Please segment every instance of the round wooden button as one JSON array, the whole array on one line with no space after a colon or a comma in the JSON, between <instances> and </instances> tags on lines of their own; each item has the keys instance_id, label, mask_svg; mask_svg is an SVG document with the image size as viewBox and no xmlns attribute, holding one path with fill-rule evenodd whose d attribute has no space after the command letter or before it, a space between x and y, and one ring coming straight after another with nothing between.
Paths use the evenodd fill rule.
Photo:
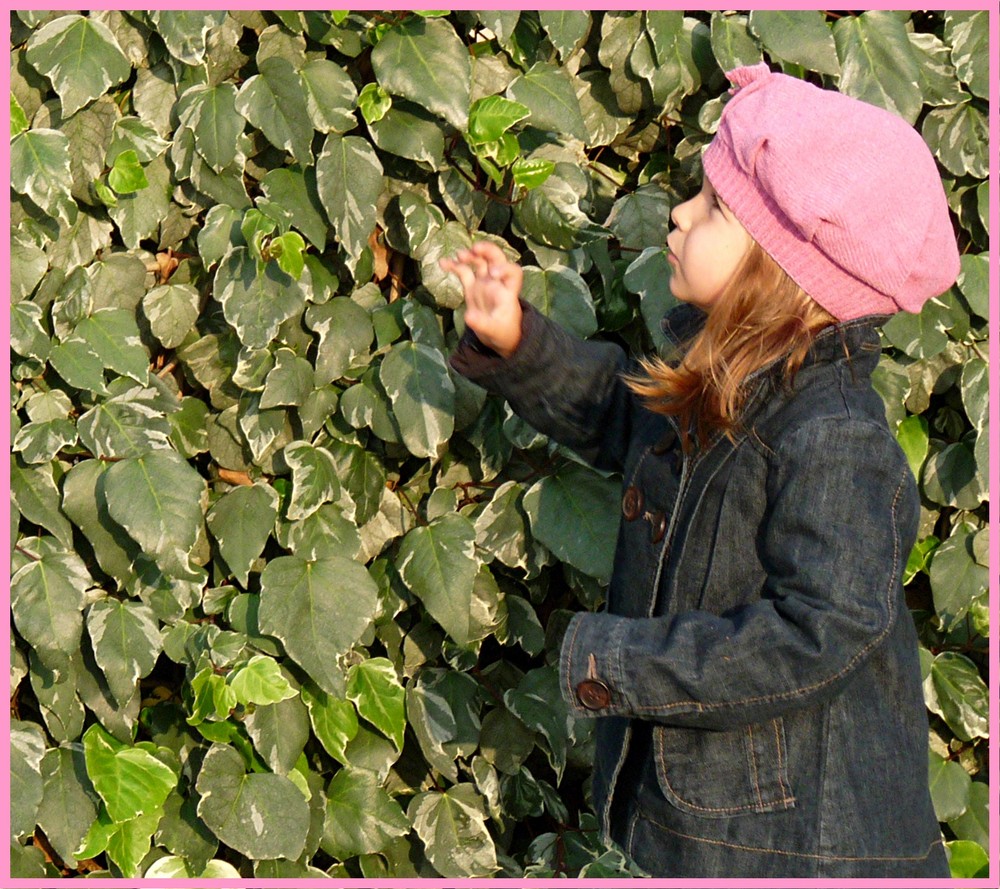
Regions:
<instances>
[{"instance_id":1,"label":"round wooden button","mask_svg":"<svg viewBox=\"0 0 1000 889\"><path fill-rule=\"evenodd\" d=\"M577 684L576 691L578 699L585 708L596 711L608 707L611 701L610 691L604 683L595 679L587 679Z\"/></svg>"},{"instance_id":2,"label":"round wooden button","mask_svg":"<svg viewBox=\"0 0 1000 889\"><path fill-rule=\"evenodd\" d=\"M659 543L663 538L666 530L667 520L664 513L658 511L649 516L651 527L651 542L654 544Z\"/></svg>"},{"instance_id":3,"label":"round wooden button","mask_svg":"<svg viewBox=\"0 0 1000 889\"><path fill-rule=\"evenodd\" d=\"M632 521L638 517L642 512L643 502L642 492L635 486L629 486L625 491L622 502L622 512L627 521Z\"/></svg>"}]
</instances>

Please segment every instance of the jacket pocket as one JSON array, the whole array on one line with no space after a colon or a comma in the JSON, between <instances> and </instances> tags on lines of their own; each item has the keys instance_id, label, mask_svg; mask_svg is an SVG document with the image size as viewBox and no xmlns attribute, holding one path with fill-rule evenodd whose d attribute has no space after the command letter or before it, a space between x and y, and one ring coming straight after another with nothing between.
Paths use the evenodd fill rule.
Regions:
<instances>
[{"instance_id":1,"label":"jacket pocket","mask_svg":"<svg viewBox=\"0 0 1000 889\"><path fill-rule=\"evenodd\" d=\"M720 818L748 814L780 811L794 807L795 801L788 777L784 727L781 717L765 723L746 725L734 730L724 731L657 726L654 731L654 753L658 783L667 800L677 808L687 813L708 818Z\"/></svg>"}]
</instances>

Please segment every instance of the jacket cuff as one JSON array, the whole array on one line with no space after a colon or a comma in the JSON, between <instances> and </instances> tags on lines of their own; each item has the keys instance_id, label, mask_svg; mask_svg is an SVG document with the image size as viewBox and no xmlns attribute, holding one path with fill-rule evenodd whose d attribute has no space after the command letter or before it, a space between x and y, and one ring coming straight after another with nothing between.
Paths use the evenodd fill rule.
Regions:
<instances>
[{"instance_id":1,"label":"jacket cuff","mask_svg":"<svg viewBox=\"0 0 1000 889\"><path fill-rule=\"evenodd\" d=\"M482 342L471 329L467 327L455 351L448 360L452 368L470 380L488 389L496 389L505 383L518 383L523 376L529 378L533 375L540 357L544 350L544 318L529 304L521 300L521 338L517 347L510 357L506 359Z\"/></svg>"},{"instance_id":2,"label":"jacket cuff","mask_svg":"<svg viewBox=\"0 0 1000 889\"><path fill-rule=\"evenodd\" d=\"M623 638L628 628L629 619L605 613L580 612L574 615L566 629L560 652L560 685L564 699L576 715L586 717L631 715L633 709L626 696L627 685L622 671L620 654Z\"/></svg>"}]
</instances>

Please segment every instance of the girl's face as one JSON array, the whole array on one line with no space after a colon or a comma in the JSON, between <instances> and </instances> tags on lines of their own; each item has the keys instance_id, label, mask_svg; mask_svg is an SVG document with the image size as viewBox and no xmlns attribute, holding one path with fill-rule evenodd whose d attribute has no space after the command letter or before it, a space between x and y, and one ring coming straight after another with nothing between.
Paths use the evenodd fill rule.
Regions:
<instances>
[{"instance_id":1,"label":"girl's face","mask_svg":"<svg viewBox=\"0 0 1000 889\"><path fill-rule=\"evenodd\" d=\"M667 238L668 258L672 271L669 288L678 299L695 305L709 312L720 293L729 282L751 244L751 237L717 195L706 176L700 192L687 201L675 206L670 214L674 227Z\"/></svg>"}]
</instances>

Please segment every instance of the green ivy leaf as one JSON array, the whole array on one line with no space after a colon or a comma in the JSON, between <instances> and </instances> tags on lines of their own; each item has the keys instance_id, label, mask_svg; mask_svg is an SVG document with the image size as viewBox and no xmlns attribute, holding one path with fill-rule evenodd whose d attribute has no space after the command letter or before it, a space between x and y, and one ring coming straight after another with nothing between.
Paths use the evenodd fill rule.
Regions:
<instances>
[{"instance_id":1,"label":"green ivy leaf","mask_svg":"<svg viewBox=\"0 0 1000 889\"><path fill-rule=\"evenodd\" d=\"M897 440L904 452L911 470L915 478L920 479L921 470L929 449L929 427L926 419L921 415L909 416L898 425L896 433Z\"/></svg>"},{"instance_id":2,"label":"green ivy leaf","mask_svg":"<svg viewBox=\"0 0 1000 889\"><path fill-rule=\"evenodd\" d=\"M339 379L357 363L357 359L368 354L374 333L371 317L367 311L348 297L336 297L323 305L309 307L305 314L306 325L320 336L320 340L315 365L316 385L324 385Z\"/></svg>"},{"instance_id":3,"label":"green ivy leaf","mask_svg":"<svg viewBox=\"0 0 1000 889\"><path fill-rule=\"evenodd\" d=\"M66 549L73 549L72 527L60 508L60 494L55 482L52 465L28 466L19 457L11 461L10 476L11 500L22 516L52 533Z\"/></svg>"},{"instance_id":4,"label":"green ivy leaf","mask_svg":"<svg viewBox=\"0 0 1000 889\"><path fill-rule=\"evenodd\" d=\"M268 263L262 269L246 248L239 247L232 250L222 262L215 275L214 294L221 304L227 320L236 330L241 342L249 348L262 349L270 343L282 323L302 310L311 289L311 279L306 273L298 282L272 263Z\"/></svg>"},{"instance_id":5,"label":"green ivy leaf","mask_svg":"<svg viewBox=\"0 0 1000 889\"><path fill-rule=\"evenodd\" d=\"M223 843L254 860L282 858L297 859L304 849L310 818L308 804L299 789L285 776L274 774L246 773L241 755L230 747L213 744L206 755L197 779L197 790L201 797L197 811L199 816Z\"/></svg>"},{"instance_id":6,"label":"green ivy leaf","mask_svg":"<svg viewBox=\"0 0 1000 889\"><path fill-rule=\"evenodd\" d=\"M984 359L976 357L971 359L963 365L960 380L963 405L967 416L975 429L981 433L986 427L989 417L989 377L988 364Z\"/></svg>"},{"instance_id":7,"label":"green ivy leaf","mask_svg":"<svg viewBox=\"0 0 1000 889\"><path fill-rule=\"evenodd\" d=\"M572 136L583 141L587 140L587 131L573 85L564 69L550 63L538 62L512 82L507 90L507 96L517 104L529 109L531 126L543 130Z\"/></svg>"},{"instance_id":8,"label":"green ivy leaf","mask_svg":"<svg viewBox=\"0 0 1000 889\"><path fill-rule=\"evenodd\" d=\"M951 47L951 57L959 77L969 88L972 93L983 99L989 99L989 38L988 15L986 10L964 11L952 10L944 14L945 22L944 37Z\"/></svg>"},{"instance_id":9,"label":"green ivy leaf","mask_svg":"<svg viewBox=\"0 0 1000 889\"><path fill-rule=\"evenodd\" d=\"M477 100L473 103L469 111L468 137L473 145L479 145L500 139L511 127L530 116L530 110L524 105L496 95L490 95Z\"/></svg>"},{"instance_id":10,"label":"green ivy leaf","mask_svg":"<svg viewBox=\"0 0 1000 889\"><path fill-rule=\"evenodd\" d=\"M238 702L244 706L250 704L265 705L274 704L297 696L298 692L282 674L279 664L272 658L265 655L256 655L244 664L236 668L229 676L227 681L235 694Z\"/></svg>"},{"instance_id":11,"label":"green ivy leaf","mask_svg":"<svg viewBox=\"0 0 1000 889\"><path fill-rule=\"evenodd\" d=\"M458 782L457 758L469 756L476 751L480 741L480 689L478 683L469 675L452 670L423 669L417 680L407 687L406 698L407 716L428 763L454 782Z\"/></svg>"},{"instance_id":12,"label":"green ivy leaf","mask_svg":"<svg viewBox=\"0 0 1000 889\"><path fill-rule=\"evenodd\" d=\"M976 600L985 596L988 585L988 570L976 561L973 550L973 536L966 525L960 525L948 540L944 541L935 551L929 572L936 611L948 630L953 629L965 615Z\"/></svg>"},{"instance_id":13,"label":"green ivy leaf","mask_svg":"<svg viewBox=\"0 0 1000 889\"><path fill-rule=\"evenodd\" d=\"M126 877L138 876L140 863L150 851L151 839L162 813L157 809L125 821L114 821L106 811L102 810L75 854L81 860L92 859L104 852Z\"/></svg>"},{"instance_id":14,"label":"green ivy leaf","mask_svg":"<svg viewBox=\"0 0 1000 889\"><path fill-rule=\"evenodd\" d=\"M69 140L62 132L49 129L36 129L25 131L14 137L10 149L10 166L11 185L18 193L26 195L49 215L71 226L78 218L78 208L71 193L70 150Z\"/></svg>"},{"instance_id":15,"label":"green ivy leaf","mask_svg":"<svg viewBox=\"0 0 1000 889\"><path fill-rule=\"evenodd\" d=\"M922 481L925 495L932 501L943 506L953 506L963 509L976 509L986 496L981 479L977 472L977 465L972 448L964 442L954 442L931 456L925 464Z\"/></svg>"},{"instance_id":16,"label":"green ivy leaf","mask_svg":"<svg viewBox=\"0 0 1000 889\"><path fill-rule=\"evenodd\" d=\"M651 86L654 102L666 109L676 108L685 97L697 91L701 84L700 72L694 57L692 20L686 19L680 10L647 10L645 14L646 29L645 38L640 38L629 57L629 66L634 73L646 79Z\"/></svg>"},{"instance_id":17,"label":"green ivy leaf","mask_svg":"<svg viewBox=\"0 0 1000 889\"><path fill-rule=\"evenodd\" d=\"M920 85L925 104L936 106L956 104L967 97L956 77L955 67L952 63L949 48L935 34L911 32L909 37L920 66Z\"/></svg>"},{"instance_id":18,"label":"green ivy leaf","mask_svg":"<svg viewBox=\"0 0 1000 889\"><path fill-rule=\"evenodd\" d=\"M840 92L897 113L912 125L922 109L923 99L919 85L919 66L916 55L909 41L903 21L892 11L870 11L857 16L844 16L835 23L833 32L841 68L838 87Z\"/></svg>"},{"instance_id":19,"label":"green ivy leaf","mask_svg":"<svg viewBox=\"0 0 1000 889\"><path fill-rule=\"evenodd\" d=\"M392 107L384 117L368 125L375 145L386 152L426 164L435 169L441 169L447 166L445 159L445 133L440 120L418 106L403 101Z\"/></svg>"},{"instance_id":20,"label":"green ivy leaf","mask_svg":"<svg viewBox=\"0 0 1000 889\"><path fill-rule=\"evenodd\" d=\"M538 10L539 21L564 63L583 44L592 26L592 20L589 12L582 9L576 10Z\"/></svg>"},{"instance_id":21,"label":"green ivy leaf","mask_svg":"<svg viewBox=\"0 0 1000 889\"><path fill-rule=\"evenodd\" d=\"M150 11L149 16L172 56L187 65L196 66L202 65L205 59L207 37L210 32L223 24L227 16L226 11L170 10L168 11Z\"/></svg>"},{"instance_id":22,"label":"green ivy leaf","mask_svg":"<svg viewBox=\"0 0 1000 889\"><path fill-rule=\"evenodd\" d=\"M190 575L189 555L195 542L202 519L200 500L205 487L203 478L173 451L160 450L137 457L126 458L110 467L105 476L104 491L109 513L163 570Z\"/></svg>"},{"instance_id":23,"label":"green ivy leaf","mask_svg":"<svg viewBox=\"0 0 1000 889\"><path fill-rule=\"evenodd\" d=\"M393 413L398 422L405 446L415 456L436 458L440 447L450 438L454 430L455 388L449 375L444 357L440 351L419 343L408 342L394 345L381 364L380 379L392 403Z\"/></svg>"},{"instance_id":24,"label":"green ivy leaf","mask_svg":"<svg viewBox=\"0 0 1000 889\"><path fill-rule=\"evenodd\" d=\"M504 693L504 702L511 713L523 722L528 728L539 732L547 743L549 760L560 781L566 765L570 714L561 697L558 670L553 667L540 667L525 674L518 685Z\"/></svg>"},{"instance_id":25,"label":"green ivy leaf","mask_svg":"<svg viewBox=\"0 0 1000 889\"><path fill-rule=\"evenodd\" d=\"M153 333L164 348L170 349L178 347L194 328L199 314L201 299L199 292L190 284L165 284L149 290L144 296L142 302L143 311Z\"/></svg>"},{"instance_id":26,"label":"green ivy leaf","mask_svg":"<svg viewBox=\"0 0 1000 889\"><path fill-rule=\"evenodd\" d=\"M278 495L272 487L261 483L249 486L238 486L229 491L214 503L207 516L207 526L218 543L220 554L240 584L246 588L251 567L262 551L273 529L278 509Z\"/></svg>"},{"instance_id":27,"label":"green ivy leaf","mask_svg":"<svg viewBox=\"0 0 1000 889\"><path fill-rule=\"evenodd\" d=\"M276 56L263 59L258 66L259 73L248 78L241 87L235 101L237 110L254 126L261 130L272 144L290 152L300 165L309 166L313 161L311 145L314 131L310 119L302 83L296 70L288 60Z\"/></svg>"},{"instance_id":28,"label":"green ivy leaf","mask_svg":"<svg viewBox=\"0 0 1000 889\"><path fill-rule=\"evenodd\" d=\"M315 59L298 69L311 121L316 130L325 133L346 133L357 127L357 120L353 112L358 102L358 92L349 74L334 62L324 59Z\"/></svg>"},{"instance_id":29,"label":"green ivy leaf","mask_svg":"<svg viewBox=\"0 0 1000 889\"><path fill-rule=\"evenodd\" d=\"M143 239L154 237L171 209L171 197L174 186L170 171L164 158L158 157L144 168L149 185L140 191L118 196L116 205L109 211L127 246L135 251Z\"/></svg>"},{"instance_id":30,"label":"green ivy leaf","mask_svg":"<svg viewBox=\"0 0 1000 889\"><path fill-rule=\"evenodd\" d=\"M25 113L14 94L10 94L10 119L11 127L10 134L12 138L29 128L29 122Z\"/></svg>"},{"instance_id":31,"label":"green ivy leaf","mask_svg":"<svg viewBox=\"0 0 1000 889\"><path fill-rule=\"evenodd\" d=\"M77 427L69 420L62 417L50 420L31 422L23 426L15 435L12 450L19 453L26 463L50 463L62 449L77 443Z\"/></svg>"},{"instance_id":32,"label":"green ivy leaf","mask_svg":"<svg viewBox=\"0 0 1000 889\"><path fill-rule=\"evenodd\" d=\"M336 859L345 860L361 854L381 852L395 838L404 836L411 831L410 823L399 806L380 785L378 775L366 769L348 767L340 770L334 776L326 790L327 801L322 848Z\"/></svg>"},{"instance_id":33,"label":"green ivy leaf","mask_svg":"<svg viewBox=\"0 0 1000 889\"><path fill-rule=\"evenodd\" d=\"M406 98L442 117L462 132L467 128L471 87L471 67L468 51L449 24L439 20L409 17L399 25L389 29L372 53L371 61L378 83L386 92Z\"/></svg>"},{"instance_id":34,"label":"green ivy leaf","mask_svg":"<svg viewBox=\"0 0 1000 889\"><path fill-rule=\"evenodd\" d=\"M581 276L570 268L560 267L544 270L526 266L524 270L522 298L542 313L581 337L585 338L594 334L598 328L596 312L589 288Z\"/></svg>"},{"instance_id":35,"label":"green ivy leaf","mask_svg":"<svg viewBox=\"0 0 1000 889\"><path fill-rule=\"evenodd\" d=\"M571 465L537 483L524 495L523 506L530 519L532 534L561 559L568 562L585 573L606 583L610 576L618 518L619 480L606 479L581 466Z\"/></svg>"},{"instance_id":36,"label":"green ivy leaf","mask_svg":"<svg viewBox=\"0 0 1000 889\"><path fill-rule=\"evenodd\" d=\"M45 739L40 727L32 723L12 719L9 739L10 747L10 797L11 801L10 820L12 841L33 832L39 807L42 801L44 788L41 767L41 763L45 750Z\"/></svg>"},{"instance_id":37,"label":"green ivy leaf","mask_svg":"<svg viewBox=\"0 0 1000 889\"><path fill-rule=\"evenodd\" d=\"M349 765L346 753L347 747L357 734L359 726L356 708L350 701L328 694L321 689L307 685L301 689L301 697L307 708L314 732L326 751L335 759L343 765Z\"/></svg>"},{"instance_id":38,"label":"green ivy leaf","mask_svg":"<svg viewBox=\"0 0 1000 889\"><path fill-rule=\"evenodd\" d=\"M357 104L366 122L369 126L383 119L392 107L393 103L391 96L377 83L373 82L365 85L360 92L357 99Z\"/></svg>"},{"instance_id":39,"label":"green ivy leaf","mask_svg":"<svg viewBox=\"0 0 1000 889\"><path fill-rule=\"evenodd\" d=\"M957 761L945 759L934 751L929 751L929 783L935 814L939 821L950 821L960 816L968 807L970 796L971 778Z\"/></svg>"},{"instance_id":40,"label":"green ivy leaf","mask_svg":"<svg viewBox=\"0 0 1000 889\"><path fill-rule=\"evenodd\" d=\"M343 681L334 658L347 651L359 640L374 618L377 605L377 586L363 566L352 560L337 556L308 561L297 556L284 556L271 560L262 572L259 619L261 632L277 637L291 656L323 690L336 695Z\"/></svg>"},{"instance_id":41,"label":"green ivy leaf","mask_svg":"<svg viewBox=\"0 0 1000 889\"><path fill-rule=\"evenodd\" d=\"M91 454L100 458L115 458L138 457L152 450L168 448L171 425L162 412L147 400L150 391L136 386L129 389L123 393L100 403L80 417L77 426L81 441Z\"/></svg>"},{"instance_id":42,"label":"green ivy leaf","mask_svg":"<svg viewBox=\"0 0 1000 889\"><path fill-rule=\"evenodd\" d=\"M207 862L203 868L192 868L185 858L174 855L168 855L155 861L146 871L143 875L143 879L190 879L194 878L207 879L240 879L240 872L230 863L216 859Z\"/></svg>"},{"instance_id":43,"label":"green ivy leaf","mask_svg":"<svg viewBox=\"0 0 1000 889\"><path fill-rule=\"evenodd\" d=\"M108 185L117 194L127 194L146 188L149 184L142 166L139 162L137 153L131 148L120 153L116 158L108 175Z\"/></svg>"},{"instance_id":44,"label":"green ivy leaf","mask_svg":"<svg viewBox=\"0 0 1000 889\"><path fill-rule=\"evenodd\" d=\"M129 821L141 815L157 812L178 780L178 775L147 748L154 745L128 746L117 741L99 725L94 724L82 735L87 772L96 790L104 802L111 820L117 823Z\"/></svg>"},{"instance_id":45,"label":"green ivy leaf","mask_svg":"<svg viewBox=\"0 0 1000 889\"><path fill-rule=\"evenodd\" d=\"M982 179L988 175L989 157L986 147L988 143L988 121L981 111L970 102L966 102L934 109L926 116L921 126L921 133L935 155L947 169L956 175L969 175Z\"/></svg>"},{"instance_id":46,"label":"green ivy leaf","mask_svg":"<svg viewBox=\"0 0 1000 889\"><path fill-rule=\"evenodd\" d=\"M749 16L749 28L760 40L769 53L785 61L802 66L808 70L835 76L841 75L841 67L833 34L823 13L812 10L788 10L774 11L754 10Z\"/></svg>"},{"instance_id":47,"label":"green ivy leaf","mask_svg":"<svg viewBox=\"0 0 1000 889\"><path fill-rule=\"evenodd\" d=\"M346 696L354 703L360 716L366 719L394 743L397 750L402 750L406 723L404 702L405 694L391 662L384 658L372 658L351 666L347 674Z\"/></svg>"},{"instance_id":48,"label":"green ivy leaf","mask_svg":"<svg viewBox=\"0 0 1000 889\"><path fill-rule=\"evenodd\" d=\"M292 493L287 512L287 518L294 521L306 518L318 509L322 504L338 500L340 496L340 485L335 466L329 453L306 442L299 441L288 444L284 451L284 459L292 471Z\"/></svg>"},{"instance_id":49,"label":"green ivy leaf","mask_svg":"<svg viewBox=\"0 0 1000 889\"><path fill-rule=\"evenodd\" d=\"M959 840L945 842L945 846L947 851L950 870L952 878L986 878L989 874L989 856L985 849L977 843Z\"/></svg>"},{"instance_id":50,"label":"green ivy leaf","mask_svg":"<svg viewBox=\"0 0 1000 889\"><path fill-rule=\"evenodd\" d=\"M111 691L119 705L124 706L135 693L137 681L152 672L162 648L162 642L156 616L147 605L133 601L123 601L107 598L95 603L88 609L86 623L96 662L100 667Z\"/></svg>"},{"instance_id":51,"label":"green ivy leaf","mask_svg":"<svg viewBox=\"0 0 1000 889\"><path fill-rule=\"evenodd\" d=\"M51 347L50 338L41 324L42 308L33 302L15 302L10 308L10 338L12 350L24 357L32 357L42 361L47 360Z\"/></svg>"},{"instance_id":52,"label":"green ivy leaf","mask_svg":"<svg viewBox=\"0 0 1000 889\"><path fill-rule=\"evenodd\" d=\"M276 259L280 268L287 274L296 280L300 280L305 264L303 253L306 247L304 239L297 232L291 231L271 239L266 248L271 259Z\"/></svg>"},{"instance_id":53,"label":"green ivy leaf","mask_svg":"<svg viewBox=\"0 0 1000 889\"><path fill-rule=\"evenodd\" d=\"M341 137L331 132L316 163L318 189L321 201L353 268L367 245L368 239L375 226L377 201L382 189L383 167L369 142L356 136Z\"/></svg>"},{"instance_id":54,"label":"green ivy leaf","mask_svg":"<svg viewBox=\"0 0 1000 889\"><path fill-rule=\"evenodd\" d=\"M978 737L988 737L989 692L975 664L965 656L955 652L946 652L937 655L931 665L929 678L925 680L925 694L929 709L943 718L959 739L967 742ZM928 682L932 688L926 689Z\"/></svg>"},{"instance_id":55,"label":"green ivy leaf","mask_svg":"<svg viewBox=\"0 0 1000 889\"><path fill-rule=\"evenodd\" d=\"M122 152L128 149L134 150L140 163L146 164L160 156L170 147L170 143L160 137L155 128L139 117L129 116L115 119L111 139L106 151L105 162L110 164Z\"/></svg>"},{"instance_id":56,"label":"green ivy leaf","mask_svg":"<svg viewBox=\"0 0 1000 889\"><path fill-rule=\"evenodd\" d=\"M516 185L527 190L531 190L543 184L555 170L555 164L551 161L540 159L529 160L519 157L512 166L513 179Z\"/></svg>"},{"instance_id":57,"label":"green ivy leaf","mask_svg":"<svg viewBox=\"0 0 1000 889\"><path fill-rule=\"evenodd\" d=\"M411 529L402 540L396 559L396 565L405 584L421 601L431 615L459 645L468 645L478 635L471 611L475 580L479 567L475 551L475 529L470 520L461 515L445 514L427 525Z\"/></svg>"},{"instance_id":58,"label":"green ivy leaf","mask_svg":"<svg viewBox=\"0 0 1000 889\"><path fill-rule=\"evenodd\" d=\"M93 583L83 561L73 553L59 550L55 546L41 542L38 547L29 547L24 540L18 546L32 556L13 572L10 583L11 607L18 633L34 648L42 652L56 651L71 654L79 648L83 623L84 593Z\"/></svg>"},{"instance_id":59,"label":"green ivy leaf","mask_svg":"<svg viewBox=\"0 0 1000 889\"><path fill-rule=\"evenodd\" d=\"M899 312L890 319L883 327L883 331L889 342L913 358L929 359L939 354L947 347L949 340L946 330L946 307L938 300L932 299L925 304L919 313Z\"/></svg>"},{"instance_id":60,"label":"green ivy leaf","mask_svg":"<svg viewBox=\"0 0 1000 889\"><path fill-rule=\"evenodd\" d=\"M275 354L275 366L268 374L260 404L262 410L282 406L300 406L304 404L313 391L314 371L312 364L307 360L299 357L290 349L280 348Z\"/></svg>"},{"instance_id":61,"label":"green ivy leaf","mask_svg":"<svg viewBox=\"0 0 1000 889\"><path fill-rule=\"evenodd\" d=\"M98 814L97 796L87 775L83 750L79 744L48 749L40 765L44 782L44 793L37 815L37 823L44 831L47 839L61 859L69 866L76 866L74 855Z\"/></svg>"},{"instance_id":62,"label":"green ivy leaf","mask_svg":"<svg viewBox=\"0 0 1000 889\"><path fill-rule=\"evenodd\" d=\"M445 792L431 791L418 794L409 803L407 814L424 845L429 860L436 870L445 877L485 877L493 875L498 869L495 844L485 824L486 818L483 801L471 783L455 784Z\"/></svg>"},{"instance_id":63,"label":"green ivy leaf","mask_svg":"<svg viewBox=\"0 0 1000 889\"><path fill-rule=\"evenodd\" d=\"M989 317L989 256L984 253L979 255L966 254L961 257L961 269L957 282L958 286L973 312L981 318L985 319Z\"/></svg>"},{"instance_id":64,"label":"green ivy leaf","mask_svg":"<svg viewBox=\"0 0 1000 889\"><path fill-rule=\"evenodd\" d=\"M325 247L328 227L318 193L315 168L301 169L297 167L273 169L262 178L260 185L267 199L267 209L270 214L283 216L286 223L296 228L321 252Z\"/></svg>"},{"instance_id":65,"label":"green ivy leaf","mask_svg":"<svg viewBox=\"0 0 1000 889\"><path fill-rule=\"evenodd\" d=\"M969 805L962 815L948 822L949 826L959 839L977 843L985 849L989 848L989 788L987 784L981 781L973 781L970 790L970 796Z\"/></svg>"},{"instance_id":66,"label":"green ivy leaf","mask_svg":"<svg viewBox=\"0 0 1000 889\"><path fill-rule=\"evenodd\" d=\"M237 90L233 84L224 83L213 86L198 83L184 92L177 104L177 111L180 123L193 131L195 150L216 173L221 173L236 160L239 146L239 139L247 122L237 109Z\"/></svg>"},{"instance_id":67,"label":"green ivy leaf","mask_svg":"<svg viewBox=\"0 0 1000 889\"><path fill-rule=\"evenodd\" d=\"M148 376L149 357L142 343L138 326L133 312L126 309L108 308L98 310L77 324L73 334L73 340L81 340L87 343L106 368L131 378L141 384L147 382Z\"/></svg>"},{"instance_id":68,"label":"green ivy leaf","mask_svg":"<svg viewBox=\"0 0 1000 889\"><path fill-rule=\"evenodd\" d=\"M671 225L670 218L671 202L669 194L658 184L643 186L631 193L623 196L616 201L608 218L606 224L622 244L630 249L641 250L651 247L662 248Z\"/></svg>"},{"instance_id":69,"label":"green ivy leaf","mask_svg":"<svg viewBox=\"0 0 1000 889\"><path fill-rule=\"evenodd\" d=\"M712 50L721 70L729 71L737 67L755 65L763 60L763 55L759 44L750 33L748 16L718 12L713 12L710 27L710 38Z\"/></svg>"},{"instance_id":70,"label":"green ivy leaf","mask_svg":"<svg viewBox=\"0 0 1000 889\"><path fill-rule=\"evenodd\" d=\"M26 56L31 65L40 73L50 78L60 99L63 116L67 118L117 84L129 77L132 67L123 53L115 37L106 25L95 19L76 14L68 14L52 20L33 33L27 44Z\"/></svg>"}]
</instances>

